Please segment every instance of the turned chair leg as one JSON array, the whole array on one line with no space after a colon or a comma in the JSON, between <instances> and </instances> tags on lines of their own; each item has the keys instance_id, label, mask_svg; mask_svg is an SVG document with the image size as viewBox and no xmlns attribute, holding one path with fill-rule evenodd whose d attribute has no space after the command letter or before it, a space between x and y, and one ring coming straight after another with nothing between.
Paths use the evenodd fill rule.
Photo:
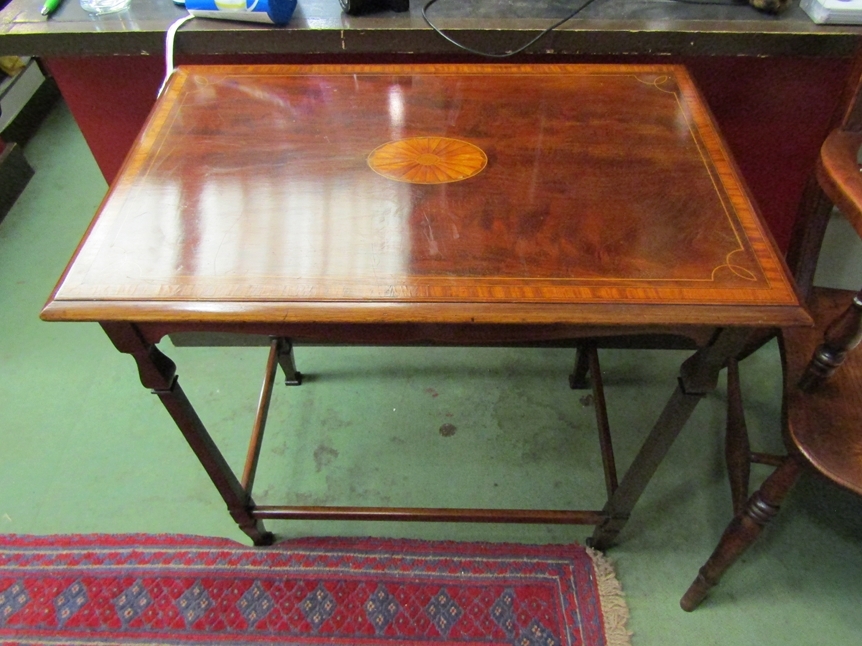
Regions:
<instances>
[{"instance_id":1,"label":"turned chair leg","mask_svg":"<svg viewBox=\"0 0 862 646\"><path fill-rule=\"evenodd\" d=\"M715 550L681 600L680 604L683 610L690 611L696 609L707 595L710 589L718 583L725 572L759 536L765 526L777 513L787 493L798 478L802 466L798 457L791 455L765 480L761 488L751 496L741 513L737 514L725 530Z\"/></svg>"},{"instance_id":2,"label":"turned chair leg","mask_svg":"<svg viewBox=\"0 0 862 646\"><path fill-rule=\"evenodd\" d=\"M833 321L825 331L823 343L817 348L799 383L800 389L806 392L810 392L829 378L844 361L848 353L856 347L862 339L862 289L853 299L851 305L837 318Z\"/></svg>"}]
</instances>

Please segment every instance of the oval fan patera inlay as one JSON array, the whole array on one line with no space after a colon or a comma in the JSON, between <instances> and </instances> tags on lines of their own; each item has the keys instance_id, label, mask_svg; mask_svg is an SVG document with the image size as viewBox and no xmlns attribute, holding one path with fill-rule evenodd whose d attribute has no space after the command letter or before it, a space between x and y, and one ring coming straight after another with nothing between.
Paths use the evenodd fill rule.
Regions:
<instances>
[{"instance_id":1,"label":"oval fan patera inlay","mask_svg":"<svg viewBox=\"0 0 862 646\"><path fill-rule=\"evenodd\" d=\"M414 137L386 143L373 150L368 157L368 163L371 169L383 176L396 181L419 184L435 184L461 181L476 175L484 169L487 164L487 156L481 149L470 143L456 139L441 137Z\"/></svg>"}]
</instances>

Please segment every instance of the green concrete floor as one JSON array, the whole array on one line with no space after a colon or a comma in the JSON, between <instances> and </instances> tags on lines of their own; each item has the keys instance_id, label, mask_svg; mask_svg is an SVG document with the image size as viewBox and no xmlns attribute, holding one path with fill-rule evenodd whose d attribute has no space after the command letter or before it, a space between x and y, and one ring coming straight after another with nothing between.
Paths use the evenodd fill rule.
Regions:
<instances>
[{"instance_id":1,"label":"green concrete floor","mask_svg":"<svg viewBox=\"0 0 862 646\"><path fill-rule=\"evenodd\" d=\"M23 533L164 532L225 536L247 543L157 399L140 387L132 360L117 353L96 324L46 324L37 315L105 192L105 185L66 107L59 105L24 151L37 174L0 227L0 531ZM270 503L589 508L601 506L603 486L592 407L565 383L574 355L567 350L355 349L298 348L298 367L310 377L302 387L277 389L256 488L257 501ZM628 597L634 645L859 644L862 639L862 501L813 477L803 480L774 524L695 614L682 613L677 602L729 520L729 501L721 454L724 396L721 388L701 404L647 490L616 547L609 552ZM241 465L263 368L264 348L203 349L177 348L163 347L179 364L182 383L232 464ZM602 359L619 466L625 467L673 386L677 367L686 353L663 351L604 352ZM279 538L308 534L409 536L418 538L531 542L583 542L590 532L586 527L270 522ZM749 422L755 442L766 450L779 450L779 360L773 344L742 364ZM838 281L854 267L844 264L852 237L837 228L829 252Z\"/></svg>"}]
</instances>

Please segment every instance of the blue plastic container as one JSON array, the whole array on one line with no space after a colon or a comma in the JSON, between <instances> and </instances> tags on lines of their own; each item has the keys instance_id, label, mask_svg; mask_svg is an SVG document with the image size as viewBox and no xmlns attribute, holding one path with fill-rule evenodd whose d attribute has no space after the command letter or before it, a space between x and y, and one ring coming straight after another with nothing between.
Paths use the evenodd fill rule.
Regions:
<instances>
[{"instance_id":1,"label":"blue plastic container","mask_svg":"<svg viewBox=\"0 0 862 646\"><path fill-rule=\"evenodd\" d=\"M197 17L212 18L280 25L284 25L288 23L293 14L297 4L297 0L186 0L185 5L189 13Z\"/></svg>"}]
</instances>

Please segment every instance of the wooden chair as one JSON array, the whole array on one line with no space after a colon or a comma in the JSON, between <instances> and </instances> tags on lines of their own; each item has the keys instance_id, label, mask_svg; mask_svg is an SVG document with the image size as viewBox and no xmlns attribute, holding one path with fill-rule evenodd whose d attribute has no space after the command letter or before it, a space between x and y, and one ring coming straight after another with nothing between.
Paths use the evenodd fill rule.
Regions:
<instances>
[{"instance_id":1,"label":"wooden chair","mask_svg":"<svg viewBox=\"0 0 862 646\"><path fill-rule=\"evenodd\" d=\"M822 146L819 163L800 212L788 261L817 325L813 328L777 331L783 367L783 430L788 456L778 457L750 452L743 416L736 360L728 366L728 417L727 456L735 516L720 539L718 545L680 602L683 610L694 610L724 573L755 540L775 513L803 469L812 469L841 486L862 496L862 351L850 353L862 337L862 292L812 287L813 273L828 218L835 204L862 238L862 176L857 158L862 142L862 101L858 56L846 110L839 121L841 125L831 132ZM774 464L777 468L747 501L749 466L751 461ZM766 331L751 343L752 350L771 336Z\"/></svg>"}]
</instances>

